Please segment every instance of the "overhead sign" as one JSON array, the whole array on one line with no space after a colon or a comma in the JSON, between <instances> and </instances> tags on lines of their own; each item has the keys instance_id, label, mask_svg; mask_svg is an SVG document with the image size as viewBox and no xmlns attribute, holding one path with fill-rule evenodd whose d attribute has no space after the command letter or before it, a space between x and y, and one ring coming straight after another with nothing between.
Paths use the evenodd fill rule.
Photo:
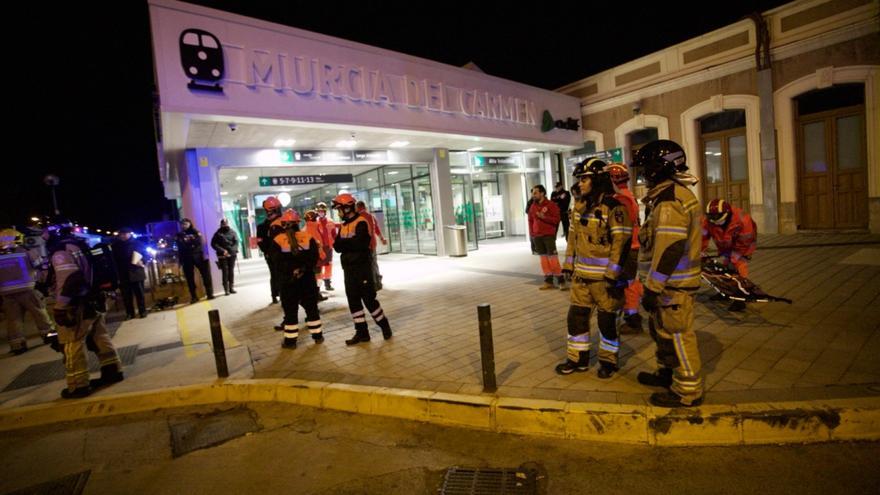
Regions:
<instances>
[{"instance_id":1,"label":"overhead sign","mask_svg":"<svg viewBox=\"0 0 880 495\"><path fill-rule=\"evenodd\" d=\"M316 150L280 150L280 161L283 163L300 163L323 162L388 162L388 152L384 150L378 151L344 151L330 150L326 151Z\"/></svg>"},{"instance_id":2,"label":"overhead sign","mask_svg":"<svg viewBox=\"0 0 880 495\"><path fill-rule=\"evenodd\" d=\"M286 186L299 185L314 185L340 183L346 183L353 182L353 174L327 174L323 175L280 176L260 176L259 181L260 187Z\"/></svg>"},{"instance_id":3,"label":"overhead sign","mask_svg":"<svg viewBox=\"0 0 880 495\"><path fill-rule=\"evenodd\" d=\"M568 165L572 166L582 161L592 158L597 158L606 162L607 163L623 163L623 152L622 148L615 148L611 149L590 153L576 155L569 157L566 161Z\"/></svg>"}]
</instances>

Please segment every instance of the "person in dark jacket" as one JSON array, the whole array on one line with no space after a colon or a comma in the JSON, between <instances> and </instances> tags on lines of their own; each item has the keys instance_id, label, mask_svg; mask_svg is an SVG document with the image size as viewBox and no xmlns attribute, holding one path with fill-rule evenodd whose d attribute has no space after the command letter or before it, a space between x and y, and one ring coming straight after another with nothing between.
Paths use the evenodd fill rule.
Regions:
<instances>
[{"instance_id":1,"label":"person in dark jacket","mask_svg":"<svg viewBox=\"0 0 880 495\"><path fill-rule=\"evenodd\" d=\"M144 266L147 253L143 244L132 238L132 230L128 228L120 228L117 239L111 244L111 248L126 312L126 319L131 319L135 317L134 306L132 296L136 300L139 318L146 318L147 311L145 306L144 289L144 282L146 278L146 274Z\"/></svg>"},{"instance_id":2,"label":"person in dark jacket","mask_svg":"<svg viewBox=\"0 0 880 495\"><path fill-rule=\"evenodd\" d=\"M191 303L198 303L194 274L195 267L199 270L208 300L213 298L213 287L210 269L203 245L202 234L196 229L188 218L180 220L181 230L176 237L179 259L183 269L191 297Z\"/></svg>"},{"instance_id":3,"label":"person in dark jacket","mask_svg":"<svg viewBox=\"0 0 880 495\"><path fill-rule=\"evenodd\" d=\"M221 226L212 237L211 246L216 251L218 259L218 266L222 274L222 280L225 293L227 295L237 293L234 289L234 270L238 249L238 240L235 231L228 226L228 222L225 218L221 220Z\"/></svg>"},{"instance_id":4,"label":"person in dark jacket","mask_svg":"<svg viewBox=\"0 0 880 495\"><path fill-rule=\"evenodd\" d=\"M355 336L345 341L346 345L353 345L363 342L369 342L370 338L364 306L382 330L384 339L389 340L392 336L391 327L376 296L375 281L372 265L372 252L370 248L372 237L368 221L356 211L356 200L351 194L341 193L333 201L333 207L337 210L342 221L334 245L335 251L341 254L341 263L344 271L345 289L350 311L355 325Z\"/></svg>"},{"instance_id":5,"label":"person in dark jacket","mask_svg":"<svg viewBox=\"0 0 880 495\"><path fill-rule=\"evenodd\" d=\"M280 293L280 286L279 279L276 275L277 271L275 267L278 255L278 250L270 235L271 224L281 216L281 210L282 206L279 200L273 196L269 196L262 204L266 217L263 222L258 225L256 229L258 246L266 261L270 276L270 287L272 304L277 304ZM283 323L281 326L275 328L283 328Z\"/></svg>"},{"instance_id":6,"label":"person in dark jacket","mask_svg":"<svg viewBox=\"0 0 880 495\"><path fill-rule=\"evenodd\" d=\"M568 241L568 235L570 227L569 221L570 217L569 210L570 210L571 194L567 191L566 191L562 182L557 182L550 199L557 205L560 211L563 234L564 238Z\"/></svg>"}]
</instances>

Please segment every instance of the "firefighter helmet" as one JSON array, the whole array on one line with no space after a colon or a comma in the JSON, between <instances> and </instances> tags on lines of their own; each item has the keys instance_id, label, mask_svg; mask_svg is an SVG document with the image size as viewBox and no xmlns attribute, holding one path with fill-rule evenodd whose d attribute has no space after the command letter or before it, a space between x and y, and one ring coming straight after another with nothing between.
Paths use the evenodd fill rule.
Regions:
<instances>
[{"instance_id":1,"label":"firefighter helmet","mask_svg":"<svg viewBox=\"0 0 880 495\"><path fill-rule=\"evenodd\" d=\"M628 169L626 165L622 163L611 163L605 167L605 170L609 175L613 184L625 184L629 182L630 177Z\"/></svg>"},{"instance_id":2,"label":"firefighter helmet","mask_svg":"<svg viewBox=\"0 0 880 495\"><path fill-rule=\"evenodd\" d=\"M633 166L644 167L645 178L649 185L655 185L665 180L673 177L678 173L688 170L685 153L681 146L670 140L661 139L648 143L638 150L633 161Z\"/></svg>"},{"instance_id":3,"label":"firefighter helmet","mask_svg":"<svg viewBox=\"0 0 880 495\"><path fill-rule=\"evenodd\" d=\"M343 193L336 196L333 200L333 207L336 208L350 207L354 208L356 204L356 198L352 195L348 193Z\"/></svg>"},{"instance_id":4,"label":"firefighter helmet","mask_svg":"<svg viewBox=\"0 0 880 495\"><path fill-rule=\"evenodd\" d=\"M282 205L280 201L274 196L270 196L263 201L262 205L264 210L269 211L280 211Z\"/></svg>"},{"instance_id":5,"label":"firefighter helmet","mask_svg":"<svg viewBox=\"0 0 880 495\"><path fill-rule=\"evenodd\" d=\"M717 198L710 201L706 208L706 215L708 220L713 224L721 226L726 224L732 213L732 208L730 204L724 200L719 198Z\"/></svg>"},{"instance_id":6,"label":"firefighter helmet","mask_svg":"<svg viewBox=\"0 0 880 495\"><path fill-rule=\"evenodd\" d=\"M291 209L287 209L282 215L280 219L281 223L294 223L298 224L301 220L300 215L295 210Z\"/></svg>"},{"instance_id":7,"label":"firefighter helmet","mask_svg":"<svg viewBox=\"0 0 880 495\"><path fill-rule=\"evenodd\" d=\"M573 176L579 178L586 175L599 175L606 166L605 162L596 158L590 158L578 163L573 170Z\"/></svg>"}]
</instances>

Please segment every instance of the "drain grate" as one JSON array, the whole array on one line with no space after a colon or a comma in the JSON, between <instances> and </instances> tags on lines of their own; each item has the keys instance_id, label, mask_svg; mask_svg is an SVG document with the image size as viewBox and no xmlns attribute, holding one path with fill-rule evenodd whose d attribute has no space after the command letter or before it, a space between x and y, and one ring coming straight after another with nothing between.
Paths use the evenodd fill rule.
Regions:
<instances>
[{"instance_id":1,"label":"drain grate","mask_svg":"<svg viewBox=\"0 0 880 495\"><path fill-rule=\"evenodd\" d=\"M31 365L15 378L2 392L10 391L47 383L65 378L65 371L62 359L54 361ZM138 345L121 347L116 350L124 367L133 364L138 354ZM90 373L100 370L99 362L93 353L88 352L89 366Z\"/></svg>"},{"instance_id":2,"label":"drain grate","mask_svg":"<svg viewBox=\"0 0 880 495\"><path fill-rule=\"evenodd\" d=\"M508 494L523 495L530 495L537 494L537 471L518 468L478 468L452 467L447 471L440 491L440 495L504 495Z\"/></svg>"},{"instance_id":3,"label":"drain grate","mask_svg":"<svg viewBox=\"0 0 880 495\"><path fill-rule=\"evenodd\" d=\"M250 410L236 409L206 416L190 416L170 425L173 455L175 458L196 450L214 446L255 431L259 430L259 426Z\"/></svg>"},{"instance_id":4,"label":"drain grate","mask_svg":"<svg viewBox=\"0 0 880 495\"><path fill-rule=\"evenodd\" d=\"M91 471L85 471L79 473L36 485L12 492L7 495L80 495L83 491Z\"/></svg>"}]
</instances>

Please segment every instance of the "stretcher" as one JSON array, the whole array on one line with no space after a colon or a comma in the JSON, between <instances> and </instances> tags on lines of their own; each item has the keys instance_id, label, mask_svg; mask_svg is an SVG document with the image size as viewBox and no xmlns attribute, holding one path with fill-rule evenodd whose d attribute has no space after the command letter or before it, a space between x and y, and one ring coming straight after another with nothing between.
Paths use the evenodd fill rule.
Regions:
<instances>
[{"instance_id":1,"label":"stretcher","mask_svg":"<svg viewBox=\"0 0 880 495\"><path fill-rule=\"evenodd\" d=\"M769 295L749 279L741 276L731 267L720 262L718 258L710 257L703 257L702 262L701 278L718 293L721 298L736 301L751 303L782 302L792 305L792 300L785 298Z\"/></svg>"}]
</instances>

